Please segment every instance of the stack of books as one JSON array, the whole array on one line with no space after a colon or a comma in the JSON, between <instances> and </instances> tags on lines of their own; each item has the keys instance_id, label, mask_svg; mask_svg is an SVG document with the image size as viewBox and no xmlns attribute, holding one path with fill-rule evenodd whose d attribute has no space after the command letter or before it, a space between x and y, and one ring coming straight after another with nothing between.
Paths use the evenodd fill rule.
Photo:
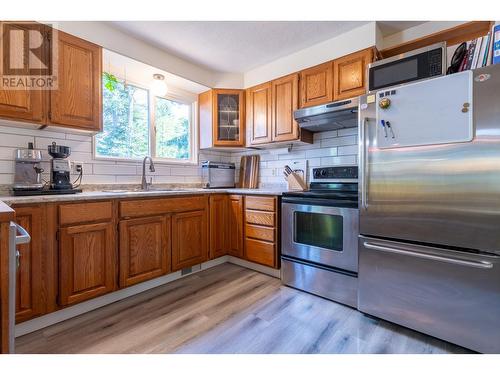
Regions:
<instances>
[{"instance_id":1,"label":"stack of books","mask_svg":"<svg viewBox=\"0 0 500 375\"><path fill-rule=\"evenodd\" d=\"M500 63L500 23L496 23L488 34L468 42L468 48L461 65L459 71L462 71L479 68L493 64Z\"/></svg>"}]
</instances>

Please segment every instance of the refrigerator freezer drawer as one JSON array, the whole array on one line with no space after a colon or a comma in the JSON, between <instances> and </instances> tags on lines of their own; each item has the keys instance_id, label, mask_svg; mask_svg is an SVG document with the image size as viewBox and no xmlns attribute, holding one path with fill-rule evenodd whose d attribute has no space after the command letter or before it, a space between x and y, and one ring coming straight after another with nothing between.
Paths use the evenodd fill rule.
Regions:
<instances>
[{"instance_id":1,"label":"refrigerator freezer drawer","mask_svg":"<svg viewBox=\"0 0 500 375\"><path fill-rule=\"evenodd\" d=\"M376 239L360 236L359 245L359 272L358 309L363 312L483 353L500 353L500 257L492 255L480 255Z\"/></svg>"},{"instance_id":2,"label":"refrigerator freezer drawer","mask_svg":"<svg viewBox=\"0 0 500 375\"><path fill-rule=\"evenodd\" d=\"M304 262L284 257L282 257L281 264L281 281L285 284L304 291L356 308L357 306L357 285L358 281L356 277L346 273L335 272L325 267L320 267Z\"/></svg>"}]
</instances>

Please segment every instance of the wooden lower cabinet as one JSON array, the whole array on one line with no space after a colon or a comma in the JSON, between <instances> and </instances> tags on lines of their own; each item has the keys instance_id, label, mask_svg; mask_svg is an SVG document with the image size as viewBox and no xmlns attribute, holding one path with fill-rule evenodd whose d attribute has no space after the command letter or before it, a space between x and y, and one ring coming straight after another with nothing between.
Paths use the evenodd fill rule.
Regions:
<instances>
[{"instance_id":1,"label":"wooden lower cabinet","mask_svg":"<svg viewBox=\"0 0 500 375\"><path fill-rule=\"evenodd\" d=\"M244 240L243 235L243 196L237 195L218 194L210 196L210 260L225 255L230 255L238 257L243 257Z\"/></svg>"},{"instance_id":2,"label":"wooden lower cabinet","mask_svg":"<svg viewBox=\"0 0 500 375\"><path fill-rule=\"evenodd\" d=\"M199 210L195 211L176 213L172 215L172 270L177 271L184 268L199 264L208 260L208 214L207 210Z\"/></svg>"},{"instance_id":3,"label":"wooden lower cabinet","mask_svg":"<svg viewBox=\"0 0 500 375\"><path fill-rule=\"evenodd\" d=\"M59 245L59 305L64 306L73 304L108 293L114 290L116 286L116 266L115 227L113 222L78 225L60 228Z\"/></svg>"},{"instance_id":4,"label":"wooden lower cabinet","mask_svg":"<svg viewBox=\"0 0 500 375\"><path fill-rule=\"evenodd\" d=\"M228 237L229 233L227 225L228 223L228 216L229 212L228 197L226 194L218 194L214 195L211 195L209 199L210 211L210 259L214 259L227 254L228 250Z\"/></svg>"},{"instance_id":5,"label":"wooden lower cabinet","mask_svg":"<svg viewBox=\"0 0 500 375\"><path fill-rule=\"evenodd\" d=\"M18 323L142 282L225 255L229 255L271 267L279 268L278 247L278 199L273 196L249 196L222 194L190 197L68 203L53 203L15 207L18 223L28 230L32 238L31 243L17 247L21 255L17 277L16 306L16 322Z\"/></svg>"},{"instance_id":6,"label":"wooden lower cabinet","mask_svg":"<svg viewBox=\"0 0 500 375\"><path fill-rule=\"evenodd\" d=\"M168 273L170 269L171 220L169 216L155 216L121 221L119 225L119 236L120 240L119 251L120 262L119 273L119 283L120 287L125 287L158 277Z\"/></svg>"},{"instance_id":7,"label":"wooden lower cabinet","mask_svg":"<svg viewBox=\"0 0 500 375\"><path fill-rule=\"evenodd\" d=\"M265 265L271 267L275 267L276 261L276 244L273 242L269 242L250 238L246 238L246 256L247 260L257 263Z\"/></svg>"},{"instance_id":8,"label":"wooden lower cabinet","mask_svg":"<svg viewBox=\"0 0 500 375\"><path fill-rule=\"evenodd\" d=\"M43 210L41 206L30 206L28 207L19 207L15 209L16 213L16 223L20 225L30 233L31 239L30 243L16 246L19 253L19 266L17 271L16 290L16 324L40 315L44 312L43 299L43 281L42 274L43 270L42 247L42 216Z\"/></svg>"},{"instance_id":9,"label":"wooden lower cabinet","mask_svg":"<svg viewBox=\"0 0 500 375\"><path fill-rule=\"evenodd\" d=\"M243 257L244 253L243 214L243 196L239 195L229 195L228 200L228 222L227 226L228 236L228 254L237 257Z\"/></svg>"},{"instance_id":10,"label":"wooden lower cabinet","mask_svg":"<svg viewBox=\"0 0 500 375\"><path fill-rule=\"evenodd\" d=\"M265 196L245 196L245 249L244 256L246 260L275 268L279 268L278 240L278 202L277 197Z\"/></svg>"},{"instance_id":11,"label":"wooden lower cabinet","mask_svg":"<svg viewBox=\"0 0 500 375\"><path fill-rule=\"evenodd\" d=\"M15 219L15 213L6 205L0 202L0 353L5 354L10 353L9 342L11 333L9 329L10 312L9 305L9 267L10 259L9 239L10 221Z\"/></svg>"}]
</instances>

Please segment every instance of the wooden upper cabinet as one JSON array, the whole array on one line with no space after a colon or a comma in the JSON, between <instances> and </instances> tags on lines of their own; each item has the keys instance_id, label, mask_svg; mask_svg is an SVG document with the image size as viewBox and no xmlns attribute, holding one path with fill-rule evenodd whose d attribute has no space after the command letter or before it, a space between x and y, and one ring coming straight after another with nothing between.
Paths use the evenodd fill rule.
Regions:
<instances>
[{"instance_id":1,"label":"wooden upper cabinet","mask_svg":"<svg viewBox=\"0 0 500 375\"><path fill-rule=\"evenodd\" d=\"M211 195L209 199L210 205L210 260L227 254L229 230L227 226L228 220L228 196L225 194L218 194L214 195Z\"/></svg>"},{"instance_id":2,"label":"wooden upper cabinet","mask_svg":"<svg viewBox=\"0 0 500 375\"><path fill-rule=\"evenodd\" d=\"M299 74L292 74L285 77L272 81L272 141L291 141L299 139L299 128L293 116L293 112L298 109L298 92Z\"/></svg>"},{"instance_id":3,"label":"wooden upper cabinet","mask_svg":"<svg viewBox=\"0 0 500 375\"><path fill-rule=\"evenodd\" d=\"M243 196L239 195L230 195L228 198L228 223L227 227L228 239L228 254L234 256L239 257L243 257L244 242L243 233Z\"/></svg>"},{"instance_id":4,"label":"wooden upper cabinet","mask_svg":"<svg viewBox=\"0 0 500 375\"><path fill-rule=\"evenodd\" d=\"M0 117L12 120L19 120L43 124L46 120L47 105L44 91L38 90L21 89L21 90L4 89L0 85ZM16 32L16 31L25 33L24 41L28 40L26 36L33 27L27 28L21 23L16 24L4 23L6 24L0 23L4 27L3 31L14 37L4 39L4 49L8 48L11 52L8 56L17 57L26 56L25 52L27 45L23 43L23 39L16 37L16 33L9 34L11 31ZM19 66L23 66L21 74L25 75L29 75L29 63L26 57L23 61L19 61ZM45 26L40 24L40 30L43 35L46 35L44 31ZM45 49L40 52L46 56L49 51ZM7 54L4 53L3 59L7 59ZM37 63L35 59L33 63Z\"/></svg>"},{"instance_id":5,"label":"wooden upper cabinet","mask_svg":"<svg viewBox=\"0 0 500 375\"><path fill-rule=\"evenodd\" d=\"M42 253L42 208L38 206L22 207L15 208L16 214L16 222L24 228L30 233L31 239L30 243L16 246L19 253L19 266L17 270L16 293L16 323L22 322L42 314L44 311L42 296L43 292L43 279L42 274L43 270Z\"/></svg>"},{"instance_id":6,"label":"wooden upper cabinet","mask_svg":"<svg viewBox=\"0 0 500 375\"><path fill-rule=\"evenodd\" d=\"M214 106L213 116L214 116L213 122L214 146L229 146L234 147L241 146L245 146L245 132L244 109L245 105L244 100L244 90L239 90L215 89L213 94Z\"/></svg>"},{"instance_id":7,"label":"wooden upper cabinet","mask_svg":"<svg viewBox=\"0 0 500 375\"><path fill-rule=\"evenodd\" d=\"M366 93L367 65L372 62L374 53L373 49L369 48L334 60L333 65L334 87L334 100L345 99L362 95Z\"/></svg>"},{"instance_id":8,"label":"wooden upper cabinet","mask_svg":"<svg viewBox=\"0 0 500 375\"><path fill-rule=\"evenodd\" d=\"M116 269L116 257L114 224L110 222L65 227L60 229L59 250L59 303L63 306L76 303L108 293L115 289Z\"/></svg>"},{"instance_id":9,"label":"wooden upper cabinet","mask_svg":"<svg viewBox=\"0 0 500 375\"><path fill-rule=\"evenodd\" d=\"M300 108L324 104L333 101L333 66L332 61L300 71Z\"/></svg>"},{"instance_id":10,"label":"wooden upper cabinet","mask_svg":"<svg viewBox=\"0 0 500 375\"><path fill-rule=\"evenodd\" d=\"M249 133L249 145L255 145L269 143L272 141L271 127L272 115L272 88L271 81L263 84L247 89L247 125Z\"/></svg>"},{"instance_id":11,"label":"wooden upper cabinet","mask_svg":"<svg viewBox=\"0 0 500 375\"><path fill-rule=\"evenodd\" d=\"M208 217L207 210L200 210L196 211L177 213L172 216L172 270L177 271L181 269L205 262L208 258Z\"/></svg>"},{"instance_id":12,"label":"wooden upper cabinet","mask_svg":"<svg viewBox=\"0 0 500 375\"><path fill-rule=\"evenodd\" d=\"M215 147L245 147L245 107L244 90L228 89L213 89L199 95L198 101L199 113L200 141L200 149Z\"/></svg>"},{"instance_id":13,"label":"wooden upper cabinet","mask_svg":"<svg viewBox=\"0 0 500 375\"><path fill-rule=\"evenodd\" d=\"M120 241L119 249L120 265L120 287L126 287L167 274L170 270L170 254L171 234L170 236L171 222L169 216L157 216L153 217L141 218L121 221L119 225Z\"/></svg>"},{"instance_id":14,"label":"wooden upper cabinet","mask_svg":"<svg viewBox=\"0 0 500 375\"><path fill-rule=\"evenodd\" d=\"M57 67L58 89L50 91L50 105L49 122L53 124L95 131L102 131L102 90L101 86L102 64L102 50L99 46L58 30L57 34L58 44L58 56Z\"/></svg>"}]
</instances>

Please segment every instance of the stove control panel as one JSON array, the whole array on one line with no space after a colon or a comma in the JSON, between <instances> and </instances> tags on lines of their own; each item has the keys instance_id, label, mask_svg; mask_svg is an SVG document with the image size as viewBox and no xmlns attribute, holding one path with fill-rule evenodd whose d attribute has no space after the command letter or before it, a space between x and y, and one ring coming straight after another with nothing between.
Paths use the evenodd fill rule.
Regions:
<instances>
[{"instance_id":1,"label":"stove control panel","mask_svg":"<svg viewBox=\"0 0 500 375\"><path fill-rule=\"evenodd\" d=\"M312 182L317 182L321 181L328 182L327 180L339 181L354 180L358 179L358 166L328 166L326 167L315 167L311 169L311 174L310 174Z\"/></svg>"}]
</instances>

